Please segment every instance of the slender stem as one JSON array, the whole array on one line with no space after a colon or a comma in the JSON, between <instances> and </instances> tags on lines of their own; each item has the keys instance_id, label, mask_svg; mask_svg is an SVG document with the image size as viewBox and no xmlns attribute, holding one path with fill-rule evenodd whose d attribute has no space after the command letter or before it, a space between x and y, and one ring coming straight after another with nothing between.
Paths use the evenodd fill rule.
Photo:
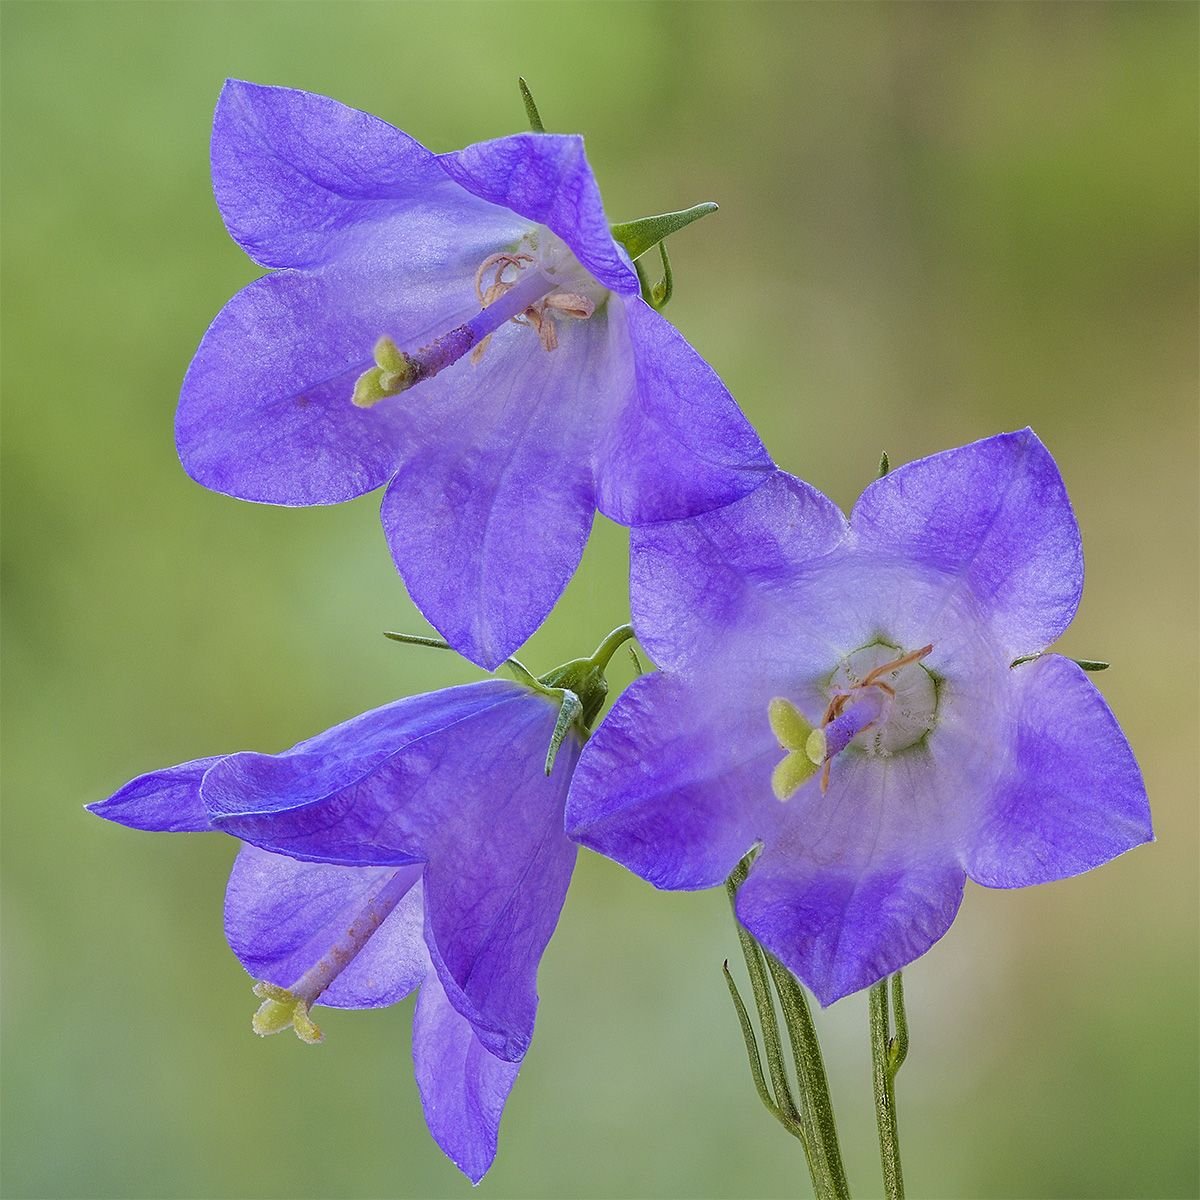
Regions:
<instances>
[{"instance_id":1,"label":"slender stem","mask_svg":"<svg viewBox=\"0 0 1200 1200\"><path fill-rule=\"evenodd\" d=\"M800 1110L793 1100L787 1076L776 1015L761 949L753 938L737 920L734 904L737 889L746 877L747 867L744 862L735 869L726 885L739 939L755 998L776 1105L788 1120L802 1129ZM800 1137L807 1157L808 1152L807 1139L802 1130Z\"/></svg>"},{"instance_id":2,"label":"slender stem","mask_svg":"<svg viewBox=\"0 0 1200 1200\"><path fill-rule=\"evenodd\" d=\"M902 984L897 991L897 1037L894 1043L890 1039L888 1005L888 980L884 979L871 987L869 995L869 1020L875 1105L886 1200L903 1200L904 1192L898 1137L894 1085L895 1075L907 1051L907 1025L903 1015L903 999Z\"/></svg>"},{"instance_id":3,"label":"slender stem","mask_svg":"<svg viewBox=\"0 0 1200 1200\"><path fill-rule=\"evenodd\" d=\"M802 1144L817 1200L849 1200L849 1190L842 1162L824 1065L807 998L799 982L779 961L769 954L737 919L736 893L748 874L751 856L746 856L726 883L739 939L754 990L774 1098L766 1084L748 1016L726 967L726 976L746 1044L754 1083L765 1106ZM775 1009L775 993L778 997L792 1050L795 1069L798 1101L792 1098Z\"/></svg>"},{"instance_id":4,"label":"slender stem","mask_svg":"<svg viewBox=\"0 0 1200 1200\"><path fill-rule=\"evenodd\" d=\"M807 998L802 987L788 969L767 952L766 961L778 994L792 1047L803 1107L809 1116L810 1149L823 1185L817 1194L837 1200L848 1200L849 1189L841 1156L835 1119L821 1049Z\"/></svg>"},{"instance_id":5,"label":"slender stem","mask_svg":"<svg viewBox=\"0 0 1200 1200\"><path fill-rule=\"evenodd\" d=\"M590 661L601 670L606 669L615 651L623 644L636 636L633 626L629 624L624 624L615 629L606 636L591 657Z\"/></svg>"}]
</instances>

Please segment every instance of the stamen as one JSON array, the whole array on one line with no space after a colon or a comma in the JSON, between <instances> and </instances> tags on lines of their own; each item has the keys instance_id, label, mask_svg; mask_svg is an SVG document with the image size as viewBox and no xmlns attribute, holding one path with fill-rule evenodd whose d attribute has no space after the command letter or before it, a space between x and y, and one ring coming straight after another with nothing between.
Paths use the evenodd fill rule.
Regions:
<instances>
[{"instance_id":1,"label":"stamen","mask_svg":"<svg viewBox=\"0 0 1200 1200\"><path fill-rule=\"evenodd\" d=\"M305 1044L317 1044L323 1040L323 1033L310 1017L310 1009L354 959L411 888L420 874L420 867L398 869L369 900L354 918L342 938L335 942L321 959L287 989L266 981L256 983L253 990L263 1001L252 1020L252 1029L260 1036L268 1036L290 1027Z\"/></svg>"},{"instance_id":2,"label":"stamen","mask_svg":"<svg viewBox=\"0 0 1200 1200\"><path fill-rule=\"evenodd\" d=\"M351 399L357 407L370 407L383 399L405 391L430 378L470 352L470 361L477 365L486 350L493 332L508 321L533 327L544 350L553 351L559 344L553 316L585 321L595 313L595 302L581 293L553 291L559 284L529 253L504 251L488 255L480 264L474 276L474 290L482 311L475 317L412 353L401 351L389 337L381 337L375 346L375 365L357 378Z\"/></svg>"},{"instance_id":3,"label":"stamen","mask_svg":"<svg viewBox=\"0 0 1200 1200\"><path fill-rule=\"evenodd\" d=\"M848 690L835 693L829 700L820 725L809 739L806 749L810 759L821 766L821 792L828 791L832 761L858 736L885 718L889 710L887 701L895 701L897 693L895 686L885 680L885 676L895 678L902 669L920 662L935 648L931 642L917 650L903 654L875 667Z\"/></svg>"}]
</instances>

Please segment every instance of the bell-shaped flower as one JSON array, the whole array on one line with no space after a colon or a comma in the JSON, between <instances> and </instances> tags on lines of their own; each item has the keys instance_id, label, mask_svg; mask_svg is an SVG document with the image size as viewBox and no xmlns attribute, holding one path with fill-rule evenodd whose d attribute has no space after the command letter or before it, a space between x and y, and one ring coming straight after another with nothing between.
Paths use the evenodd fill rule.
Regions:
<instances>
[{"instance_id":1,"label":"bell-shaped flower","mask_svg":"<svg viewBox=\"0 0 1200 1200\"><path fill-rule=\"evenodd\" d=\"M234 296L209 327L186 374L177 415L177 448L186 471L203 486L247 500L285 505L331 505L386 485L381 515L390 551L415 603L457 650L489 670L518 648L546 616L578 565L596 510L624 525L689 516L739 499L768 477L773 464L717 375L643 298L628 253L614 240L579 136L521 133L439 156L379 119L308 92L229 81L221 95L212 132L212 168L217 202L230 234L257 263L275 269Z\"/></svg>"},{"instance_id":2,"label":"bell-shaped flower","mask_svg":"<svg viewBox=\"0 0 1200 1200\"><path fill-rule=\"evenodd\" d=\"M1041 442L1029 430L992 438L903 466L868 486L847 520L828 498L783 472L750 496L716 513L633 532L631 589L637 637L663 670L634 681L588 743L568 798L568 831L661 888L694 889L719 885L753 846L761 846L736 900L739 919L826 1004L869 985L924 953L951 926L968 877L988 887L1013 888L1086 872L1152 837L1146 794L1134 756L1105 701L1076 662L1044 650L1067 629L1080 600L1083 570L1079 531L1058 468Z\"/></svg>"},{"instance_id":3,"label":"bell-shaped flower","mask_svg":"<svg viewBox=\"0 0 1200 1200\"><path fill-rule=\"evenodd\" d=\"M551 687L493 680L398 701L354 718L276 755L241 753L194 761L139 777L90 810L110 820L143 830L224 831L244 841L229 882L225 913L228 942L259 985L255 1031L268 1034L291 1026L305 1042L322 1038L310 1011L316 1004L355 1009L390 1005L421 986L413 1027L413 1058L427 1122L440 1147L476 1183L493 1161L502 1109L532 1035L537 1001L535 973L563 906L577 851L563 831L564 796L585 735L582 707L593 720L599 702L566 709ZM547 749L553 741L557 752L548 771Z\"/></svg>"}]
</instances>

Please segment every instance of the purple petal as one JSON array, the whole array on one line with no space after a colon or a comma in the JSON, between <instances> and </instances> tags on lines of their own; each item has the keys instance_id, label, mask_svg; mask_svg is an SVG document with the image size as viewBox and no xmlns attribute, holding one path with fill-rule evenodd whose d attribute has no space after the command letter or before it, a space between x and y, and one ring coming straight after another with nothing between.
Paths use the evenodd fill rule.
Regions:
<instances>
[{"instance_id":1,"label":"purple petal","mask_svg":"<svg viewBox=\"0 0 1200 1200\"><path fill-rule=\"evenodd\" d=\"M428 1127L439 1147L474 1184L480 1183L496 1156L498 1130L505 1103L519 1072L519 1064L491 1056L474 1034L471 1024L453 1008L435 975L430 974L420 992L413 1021L413 1055L415 1074Z\"/></svg>"},{"instance_id":2,"label":"purple petal","mask_svg":"<svg viewBox=\"0 0 1200 1200\"><path fill-rule=\"evenodd\" d=\"M406 802L430 785L446 736L469 743L476 729L488 727L505 708L533 702L537 712L550 707L515 682L487 681L400 700L347 721L278 755L245 753L227 757L204 780L203 797L216 827L264 849L300 859L356 865L403 865L424 859L424 853ZM453 794L463 780L443 773L435 777L443 792Z\"/></svg>"},{"instance_id":3,"label":"purple petal","mask_svg":"<svg viewBox=\"0 0 1200 1200\"><path fill-rule=\"evenodd\" d=\"M598 458L597 505L609 519L628 525L687 517L735 502L763 483L775 468L756 433L714 371L673 326L636 295L621 300L625 321L611 360L614 377L609 386L613 409Z\"/></svg>"},{"instance_id":4,"label":"purple petal","mask_svg":"<svg viewBox=\"0 0 1200 1200\"><path fill-rule=\"evenodd\" d=\"M996 789L983 810L981 823L963 859L970 877L985 886L1011 888L1065 878L1093 868L1138 845L1153 840L1148 803L1142 776L1126 739L1102 696L1074 663L1052 654L1012 670L1019 703L1014 760L1010 776Z\"/></svg>"},{"instance_id":5,"label":"purple petal","mask_svg":"<svg viewBox=\"0 0 1200 1200\"><path fill-rule=\"evenodd\" d=\"M177 450L188 474L208 488L247 500L285 505L337 503L382 486L393 473L412 429L406 407L431 401L425 388L363 409L351 403L355 379L373 363L373 345L385 333L401 347L414 348L479 312L473 279L477 264L500 244L519 236L523 226L473 211L469 197L465 207L431 203L390 216L381 223L361 226L340 241L338 259L313 271L281 271L253 282L226 305L205 334L184 380L176 422Z\"/></svg>"},{"instance_id":6,"label":"purple petal","mask_svg":"<svg viewBox=\"0 0 1200 1200\"><path fill-rule=\"evenodd\" d=\"M447 174L470 193L545 226L564 241L587 270L607 287L622 294L637 294L639 284L632 267L611 236L596 181L585 156L583 139L576 135L520 134L472 145L439 158Z\"/></svg>"},{"instance_id":7,"label":"purple petal","mask_svg":"<svg viewBox=\"0 0 1200 1200\"><path fill-rule=\"evenodd\" d=\"M230 875L225 904L225 931L230 947L252 977L288 988L315 965L340 941L375 893L398 873L394 868L351 867L306 863L244 845ZM319 999L321 1005L346 1008L380 1007L396 1003L414 989L430 970L422 936L423 914L419 866L399 868L410 878L408 892Z\"/></svg>"},{"instance_id":8,"label":"purple petal","mask_svg":"<svg viewBox=\"0 0 1200 1200\"><path fill-rule=\"evenodd\" d=\"M822 794L816 776L786 804L786 826L778 837L769 840L738 894L737 909L742 923L813 991L823 1006L867 986L923 954L949 928L961 900L965 876L954 860L952 845L956 827L953 788L943 789L936 765L917 748L885 760L862 755L840 756L833 766L829 791Z\"/></svg>"},{"instance_id":9,"label":"purple petal","mask_svg":"<svg viewBox=\"0 0 1200 1200\"><path fill-rule=\"evenodd\" d=\"M707 658L733 638L739 653L765 629L778 628L788 615L781 608L781 592L811 563L830 552L846 538L847 525L842 513L819 492L794 477L779 471L743 500L697 518L635 529L631 535L631 602L640 641L663 669L682 669ZM795 626L808 627L814 623L796 610Z\"/></svg>"},{"instance_id":10,"label":"purple petal","mask_svg":"<svg viewBox=\"0 0 1200 1200\"><path fill-rule=\"evenodd\" d=\"M269 267L295 267L329 260L336 252L342 231L365 221L376 221L429 194L448 191L435 156L409 136L377 118L315 93L228 80L223 88L214 117L211 153L213 181L217 202L231 236L254 260Z\"/></svg>"},{"instance_id":11,"label":"purple petal","mask_svg":"<svg viewBox=\"0 0 1200 1200\"><path fill-rule=\"evenodd\" d=\"M594 398L604 386L609 363L607 323L599 313L586 323L562 322L557 350L545 352L531 330L508 325L495 333L476 366L464 359L413 392L411 404L425 406L410 419L423 422L423 432L410 438L404 462L384 498L381 517L393 558L416 605L457 651L490 670L520 647L545 619L578 565L594 516L590 457L595 425Z\"/></svg>"},{"instance_id":12,"label":"purple petal","mask_svg":"<svg viewBox=\"0 0 1200 1200\"><path fill-rule=\"evenodd\" d=\"M767 718L768 691L759 705L734 702L716 679L693 685L665 675L654 674L637 679L621 696L585 747L569 795L566 820L569 835L582 844L617 861L661 889L697 889L719 885L756 840L771 836L783 810L770 793L771 772L782 755L772 736Z\"/></svg>"},{"instance_id":13,"label":"purple petal","mask_svg":"<svg viewBox=\"0 0 1200 1200\"><path fill-rule=\"evenodd\" d=\"M866 548L914 559L944 572L950 585L962 584L990 614L994 629L1011 658L1043 649L1063 632L1075 613L1082 590L1083 562L1078 526L1056 463L1031 429L1000 435L901 466L866 489L853 510L850 523Z\"/></svg>"},{"instance_id":14,"label":"purple petal","mask_svg":"<svg viewBox=\"0 0 1200 1200\"><path fill-rule=\"evenodd\" d=\"M570 735L561 747L552 777L544 776L544 760L556 719L556 705L520 685L493 681L408 700L362 716L278 756L240 754L224 761L205 779L204 798L219 827L266 850L308 860L374 866L426 863L424 879L426 941L432 960L456 1007L473 1022L488 1049L508 1059L518 1059L529 1043L537 1002L535 979L538 962L556 924L573 867L575 849L562 830L564 795L579 751L578 739Z\"/></svg>"},{"instance_id":15,"label":"purple petal","mask_svg":"<svg viewBox=\"0 0 1200 1200\"><path fill-rule=\"evenodd\" d=\"M206 773L222 757L216 756L194 760L172 767L142 775L127 783L109 798L86 806L89 811L105 819L133 828L154 831L184 832L213 830L208 811L200 798L200 784Z\"/></svg>"},{"instance_id":16,"label":"purple petal","mask_svg":"<svg viewBox=\"0 0 1200 1200\"><path fill-rule=\"evenodd\" d=\"M478 1037L489 1051L513 1062L524 1054L532 1034L537 1004L536 973L543 952L557 924L574 865L576 849L563 832L563 805L580 746L573 734L562 743L551 778L544 775L544 759L556 715L554 707L536 696L489 719L475 722L469 736L440 737L438 777L446 785L436 789L432 779L411 819L421 822L420 837L425 856L426 942L442 983L455 1007L473 1023Z\"/></svg>"}]
</instances>

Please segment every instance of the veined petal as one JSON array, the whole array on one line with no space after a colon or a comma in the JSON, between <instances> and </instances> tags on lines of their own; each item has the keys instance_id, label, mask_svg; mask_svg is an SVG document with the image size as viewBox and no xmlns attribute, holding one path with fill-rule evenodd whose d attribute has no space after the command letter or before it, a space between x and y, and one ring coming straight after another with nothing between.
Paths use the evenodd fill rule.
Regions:
<instances>
[{"instance_id":1,"label":"veined petal","mask_svg":"<svg viewBox=\"0 0 1200 1200\"><path fill-rule=\"evenodd\" d=\"M496 680L473 684L400 700L344 722L278 755L247 753L230 756L205 778L202 797L216 827L267 850L305 860L356 865L402 865L423 860L422 842L414 829L411 800L429 788L453 795L463 778L436 772L443 743L457 739L469 744L476 728L485 727L503 707L533 702L539 710L547 706L519 684Z\"/></svg>"},{"instance_id":2,"label":"veined petal","mask_svg":"<svg viewBox=\"0 0 1200 1200\"><path fill-rule=\"evenodd\" d=\"M981 807L980 820L962 859L968 875L985 886L1011 888L1065 878L1093 868L1153 838L1145 786L1129 744L1103 698L1076 664L1050 653L1011 671L1017 696L1016 749L1011 771Z\"/></svg>"},{"instance_id":3,"label":"veined petal","mask_svg":"<svg viewBox=\"0 0 1200 1200\"><path fill-rule=\"evenodd\" d=\"M230 947L251 976L288 989L343 939L372 896L396 874L396 868L352 867L302 862L246 845L240 851L229 880L225 904L225 931ZM423 916L419 866L398 868L411 877L410 889L316 1002L330 1007L359 1008L383 1007L397 1002L414 989L430 971L422 935Z\"/></svg>"},{"instance_id":4,"label":"veined petal","mask_svg":"<svg viewBox=\"0 0 1200 1200\"><path fill-rule=\"evenodd\" d=\"M562 743L550 778L544 775L544 760L557 713L552 705L531 695L523 704L510 706L494 719L477 722L470 738L443 738L440 759L442 773L457 784L437 791L432 785L420 795L420 834L425 855L426 941L436 970L453 1006L473 1024L478 1038L490 1052L513 1062L524 1055L532 1035L537 1004L536 975L542 954L556 926L574 866L576 849L563 830L563 802L581 744L573 733Z\"/></svg>"},{"instance_id":5,"label":"veined petal","mask_svg":"<svg viewBox=\"0 0 1200 1200\"><path fill-rule=\"evenodd\" d=\"M737 910L741 922L812 990L823 1006L867 986L918 957L947 931L959 907L966 877L950 849L956 822L934 764L919 751L910 751L886 761L864 755L844 756L835 763L829 790L823 794L815 777L788 802L785 824L779 836L768 841L737 896Z\"/></svg>"},{"instance_id":6,"label":"veined petal","mask_svg":"<svg viewBox=\"0 0 1200 1200\"><path fill-rule=\"evenodd\" d=\"M100 817L133 828L154 831L185 832L213 830L208 812L200 797L201 782L208 770L222 759L217 756L194 760L172 767L144 774L127 783L109 798L85 806L89 811Z\"/></svg>"},{"instance_id":7,"label":"veined petal","mask_svg":"<svg viewBox=\"0 0 1200 1200\"><path fill-rule=\"evenodd\" d=\"M255 281L229 301L207 331L185 376L176 421L176 446L187 473L207 488L253 501L285 505L331 504L355 497L382 485L392 475L409 431L404 409L409 397L360 409L351 400L357 375L372 365L373 346L384 333L402 347L415 347L478 313L473 277L476 266L502 239L520 236L508 213L505 224L453 215L433 203L415 206L346 237L336 260L313 271L281 271Z\"/></svg>"},{"instance_id":8,"label":"veined petal","mask_svg":"<svg viewBox=\"0 0 1200 1200\"><path fill-rule=\"evenodd\" d=\"M376 221L403 208L406 203L447 189L435 155L403 132L375 117L318 94L288 88L263 86L230 79L223 88L214 117L211 151L213 183L217 202L230 235L255 261L270 267L304 266L327 260L336 253L341 232L363 221Z\"/></svg>"},{"instance_id":9,"label":"veined petal","mask_svg":"<svg viewBox=\"0 0 1200 1200\"><path fill-rule=\"evenodd\" d=\"M218 828L271 852L309 861L365 866L400 866L424 863L425 938L431 959L453 1003L473 1024L488 1050L514 1061L523 1054L531 1037L537 1000L535 983L537 964L557 922L574 863L575 849L563 831L563 804L569 777L579 753L579 739L570 734L560 749L552 776L544 776L544 762L557 715L554 703L513 682L489 681L403 701L360 717L277 756L242 754L225 760L206 778L203 795Z\"/></svg>"},{"instance_id":10,"label":"veined petal","mask_svg":"<svg viewBox=\"0 0 1200 1200\"><path fill-rule=\"evenodd\" d=\"M450 1003L435 974L430 974L420 991L413 1022L413 1058L416 1078L428 1127L439 1147L474 1184L478 1184L490 1167L496 1155L499 1124L506 1101L521 1066L490 1055L477 1037L471 1025Z\"/></svg>"},{"instance_id":11,"label":"veined petal","mask_svg":"<svg viewBox=\"0 0 1200 1200\"><path fill-rule=\"evenodd\" d=\"M585 156L583 138L577 135L537 134L523 133L477 144L440 156L439 161L449 177L472 194L547 227L567 244L581 264L601 283L619 293L636 294L639 287L636 274L611 235L596 181Z\"/></svg>"},{"instance_id":12,"label":"veined petal","mask_svg":"<svg viewBox=\"0 0 1200 1200\"><path fill-rule=\"evenodd\" d=\"M847 535L846 520L834 504L815 489L792 476L779 471L744 499L696 518L637 528L631 533L631 603L639 638L656 663L668 670L684 670L730 642L735 658L766 629L779 630L789 622L807 629L814 624L799 611L788 613L783 594L805 568L840 545Z\"/></svg>"},{"instance_id":13,"label":"veined petal","mask_svg":"<svg viewBox=\"0 0 1200 1200\"><path fill-rule=\"evenodd\" d=\"M609 321L607 308L586 321L561 323L558 348L547 353L531 330L509 325L495 332L477 365L463 359L417 389L406 417L415 432L407 439L402 463L385 496L381 516L392 556L416 605L455 649L488 670L516 651L548 615L579 563L594 516L590 455L596 427L595 397L605 385Z\"/></svg>"},{"instance_id":14,"label":"veined petal","mask_svg":"<svg viewBox=\"0 0 1200 1200\"><path fill-rule=\"evenodd\" d=\"M908 557L941 570L949 584L968 588L991 617L994 629L1011 658L1042 650L1063 632L1076 612L1083 585L1083 562L1079 529L1057 465L1031 429L990 438L901 466L866 488L852 512L851 524L865 548Z\"/></svg>"},{"instance_id":15,"label":"veined petal","mask_svg":"<svg viewBox=\"0 0 1200 1200\"><path fill-rule=\"evenodd\" d=\"M609 376L607 426L597 454L597 507L611 519L626 526L689 517L732 503L760 486L775 469L759 437L714 371L670 323L636 295L621 298L619 308L624 320L615 326Z\"/></svg>"},{"instance_id":16,"label":"veined petal","mask_svg":"<svg viewBox=\"0 0 1200 1200\"><path fill-rule=\"evenodd\" d=\"M661 889L697 889L719 885L756 840L770 837L781 818L782 807L771 794L771 773L783 754L772 735L768 718L769 687L758 705L733 697L718 678L692 684L658 673L641 677L625 690L585 747L568 798L566 822L571 838L612 858Z\"/></svg>"}]
</instances>

